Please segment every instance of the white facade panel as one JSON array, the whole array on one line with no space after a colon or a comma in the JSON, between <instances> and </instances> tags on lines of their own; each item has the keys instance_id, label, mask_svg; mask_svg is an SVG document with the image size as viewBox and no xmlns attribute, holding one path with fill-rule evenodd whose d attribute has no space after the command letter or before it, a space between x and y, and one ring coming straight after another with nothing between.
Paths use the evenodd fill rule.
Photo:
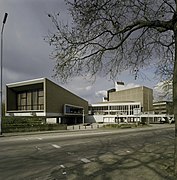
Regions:
<instances>
[{"instance_id":1,"label":"white facade panel","mask_svg":"<svg viewBox=\"0 0 177 180\"><path fill-rule=\"evenodd\" d=\"M27 116L32 117L37 116L41 117L45 117L46 113L44 112L10 112L5 114L7 115L5 116L20 116L18 117L22 116L26 116L29 117Z\"/></svg>"},{"instance_id":2,"label":"white facade panel","mask_svg":"<svg viewBox=\"0 0 177 180\"><path fill-rule=\"evenodd\" d=\"M103 117L103 122L106 123L115 123L115 117Z\"/></svg>"},{"instance_id":3,"label":"white facade panel","mask_svg":"<svg viewBox=\"0 0 177 180\"><path fill-rule=\"evenodd\" d=\"M46 123L49 124L56 124L57 122L57 118L46 118Z\"/></svg>"}]
</instances>

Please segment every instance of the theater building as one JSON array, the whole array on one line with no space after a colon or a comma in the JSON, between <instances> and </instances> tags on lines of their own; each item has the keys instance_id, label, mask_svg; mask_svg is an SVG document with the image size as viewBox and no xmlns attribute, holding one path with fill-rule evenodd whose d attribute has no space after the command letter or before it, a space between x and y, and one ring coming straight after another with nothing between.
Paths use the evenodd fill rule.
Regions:
<instances>
[{"instance_id":1,"label":"theater building","mask_svg":"<svg viewBox=\"0 0 177 180\"><path fill-rule=\"evenodd\" d=\"M54 123L61 123L74 124L82 122L84 118L88 113L88 102L80 97L58 85L46 78L39 78L41 79L36 79L25 81L8 84L6 86L6 116L33 116L46 117L47 122Z\"/></svg>"},{"instance_id":2,"label":"theater building","mask_svg":"<svg viewBox=\"0 0 177 180\"><path fill-rule=\"evenodd\" d=\"M108 90L107 92L107 96L103 102L92 104L89 107L89 114L90 114L89 118L88 118L90 122L99 122L108 123L125 122L123 121L129 122L133 122L137 121L137 118L140 122L140 115L147 113L152 112L153 108L153 90L147 87L143 86L138 86L140 87L136 87L122 90L116 90L116 88Z\"/></svg>"}]
</instances>

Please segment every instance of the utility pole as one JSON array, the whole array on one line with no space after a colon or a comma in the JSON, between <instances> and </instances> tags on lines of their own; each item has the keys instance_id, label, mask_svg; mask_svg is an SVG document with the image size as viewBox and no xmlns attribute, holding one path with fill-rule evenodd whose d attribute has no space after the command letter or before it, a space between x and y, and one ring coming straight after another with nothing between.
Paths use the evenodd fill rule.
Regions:
<instances>
[{"instance_id":1,"label":"utility pole","mask_svg":"<svg viewBox=\"0 0 177 180\"><path fill-rule=\"evenodd\" d=\"M3 32L5 24L7 19L8 13L5 13L2 26L1 33L1 65L0 63L1 67L1 71L0 76L1 74L0 83L0 135L2 135L2 91L3 87L2 89L2 83L3 69Z\"/></svg>"}]
</instances>

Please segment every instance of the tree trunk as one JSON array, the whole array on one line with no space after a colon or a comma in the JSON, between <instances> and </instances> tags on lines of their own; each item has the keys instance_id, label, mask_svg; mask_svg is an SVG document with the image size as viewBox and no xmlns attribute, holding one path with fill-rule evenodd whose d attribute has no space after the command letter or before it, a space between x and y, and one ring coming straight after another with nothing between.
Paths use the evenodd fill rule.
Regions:
<instances>
[{"instance_id":1,"label":"tree trunk","mask_svg":"<svg viewBox=\"0 0 177 180\"><path fill-rule=\"evenodd\" d=\"M177 175L177 21L174 28L175 42L175 59L174 66L173 81L173 102L174 110L175 126L175 139L174 144L175 142L174 157L174 169L176 177Z\"/></svg>"}]
</instances>

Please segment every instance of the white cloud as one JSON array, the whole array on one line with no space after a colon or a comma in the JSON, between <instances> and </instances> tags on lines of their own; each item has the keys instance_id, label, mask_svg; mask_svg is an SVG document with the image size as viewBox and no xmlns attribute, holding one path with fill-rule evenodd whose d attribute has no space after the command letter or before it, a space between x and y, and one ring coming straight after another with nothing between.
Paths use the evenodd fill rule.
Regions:
<instances>
[{"instance_id":1,"label":"white cloud","mask_svg":"<svg viewBox=\"0 0 177 180\"><path fill-rule=\"evenodd\" d=\"M106 97L107 95L107 91L105 90L102 90L98 91L95 93L97 97Z\"/></svg>"},{"instance_id":2,"label":"white cloud","mask_svg":"<svg viewBox=\"0 0 177 180\"><path fill-rule=\"evenodd\" d=\"M79 92L84 91L88 91L92 89L92 86L88 85L90 86L83 86L87 84L83 83L81 87L75 87L76 91L81 91ZM79 84L80 84L80 83L79 82Z\"/></svg>"},{"instance_id":3,"label":"white cloud","mask_svg":"<svg viewBox=\"0 0 177 180\"><path fill-rule=\"evenodd\" d=\"M88 91L92 89L92 86L87 86L85 89Z\"/></svg>"}]
</instances>

